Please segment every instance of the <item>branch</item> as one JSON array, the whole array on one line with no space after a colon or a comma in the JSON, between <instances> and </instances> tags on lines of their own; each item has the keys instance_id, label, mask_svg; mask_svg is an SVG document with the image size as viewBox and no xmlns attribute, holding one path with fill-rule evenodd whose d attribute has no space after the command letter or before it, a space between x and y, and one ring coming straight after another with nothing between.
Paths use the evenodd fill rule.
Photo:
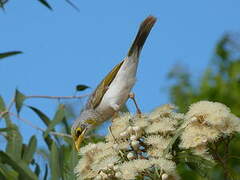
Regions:
<instances>
[{"instance_id":1,"label":"branch","mask_svg":"<svg viewBox=\"0 0 240 180\"><path fill-rule=\"evenodd\" d=\"M45 130L37 126L36 126L28 120L20 117L16 114L11 112L9 112L10 115L15 117L26 124L27 124L33 128L42 132L45 132ZM71 135L63 133L61 133L50 131L49 134L53 134L52 135L65 137L72 138Z\"/></svg>"},{"instance_id":2,"label":"branch","mask_svg":"<svg viewBox=\"0 0 240 180\"><path fill-rule=\"evenodd\" d=\"M87 95L75 96L76 95L72 96L54 96L40 95L35 95L27 96L25 97L29 99L32 98L39 98L54 99L80 99L88 96L91 94L85 94Z\"/></svg>"}]
</instances>

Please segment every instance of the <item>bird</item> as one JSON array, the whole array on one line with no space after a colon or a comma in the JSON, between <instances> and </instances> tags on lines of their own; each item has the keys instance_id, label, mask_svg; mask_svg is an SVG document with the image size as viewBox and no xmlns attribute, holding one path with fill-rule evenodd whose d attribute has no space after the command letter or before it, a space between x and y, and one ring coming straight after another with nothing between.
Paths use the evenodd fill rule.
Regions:
<instances>
[{"instance_id":1,"label":"bird","mask_svg":"<svg viewBox=\"0 0 240 180\"><path fill-rule=\"evenodd\" d=\"M85 137L87 133L93 129L93 128L114 116L114 114L120 110L127 100L136 81L136 74L139 61L139 57L144 44L149 34L157 19L156 17L150 15L141 23L137 34L125 58L110 71L100 83L89 97L86 104L82 110L79 117L75 120L72 126L71 130L71 134L77 151L80 151L81 144Z\"/></svg>"}]
</instances>

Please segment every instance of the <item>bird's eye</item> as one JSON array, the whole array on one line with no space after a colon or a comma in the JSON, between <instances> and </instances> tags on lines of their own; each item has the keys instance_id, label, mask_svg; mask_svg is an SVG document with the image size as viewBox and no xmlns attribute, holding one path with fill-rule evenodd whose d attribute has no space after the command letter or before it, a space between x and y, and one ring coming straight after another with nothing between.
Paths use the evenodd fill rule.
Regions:
<instances>
[{"instance_id":1,"label":"bird's eye","mask_svg":"<svg viewBox=\"0 0 240 180\"><path fill-rule=\"evenodd\" d=\"M81 134L82 132L82 128L77 128L76 131L76 135L77 139Z\"/></svg>"}]
</instances>

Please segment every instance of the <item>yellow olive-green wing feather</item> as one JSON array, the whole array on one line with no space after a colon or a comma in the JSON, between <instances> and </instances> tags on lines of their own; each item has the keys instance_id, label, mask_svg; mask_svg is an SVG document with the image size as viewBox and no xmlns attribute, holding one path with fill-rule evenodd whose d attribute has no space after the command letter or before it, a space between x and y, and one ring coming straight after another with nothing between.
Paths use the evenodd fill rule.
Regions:
<instances>
[{"instance_id":1,"label":"yellow olive-green wing feather","mask_svg":"<svg viewBox=\"0 0 240 180\"><path fill-rule=\"evenodd\" d=\"M101 82L97 87L93 93L90 97L87 103L86 107L87 109L91 108L95 109L100 103L104 95L111 83L114 79L118 72L124 61L122 61L122 62L115 66L112 70L112 71L107 74L107 75Z\"/></svg>"}]
</instances>

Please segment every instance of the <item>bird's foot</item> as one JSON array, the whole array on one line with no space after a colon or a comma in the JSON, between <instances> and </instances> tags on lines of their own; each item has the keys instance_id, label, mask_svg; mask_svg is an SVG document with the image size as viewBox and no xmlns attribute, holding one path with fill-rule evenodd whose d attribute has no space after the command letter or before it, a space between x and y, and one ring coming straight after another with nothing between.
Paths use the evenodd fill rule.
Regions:
<instances>
[{"instance_id":1,"label":"bird's foot","mask_svg":"<svg viewBox=\"0 0 240 180\"><path fill-rule=\"evenodd\" d=\"M135 94L132 92L130 93L129 94L129 98L133 100L135 106L137 111L137 116L138 114L141 118L141 114L142 114L140 109L137 103L135 98Z\"/></svg>"}]
</instances>

